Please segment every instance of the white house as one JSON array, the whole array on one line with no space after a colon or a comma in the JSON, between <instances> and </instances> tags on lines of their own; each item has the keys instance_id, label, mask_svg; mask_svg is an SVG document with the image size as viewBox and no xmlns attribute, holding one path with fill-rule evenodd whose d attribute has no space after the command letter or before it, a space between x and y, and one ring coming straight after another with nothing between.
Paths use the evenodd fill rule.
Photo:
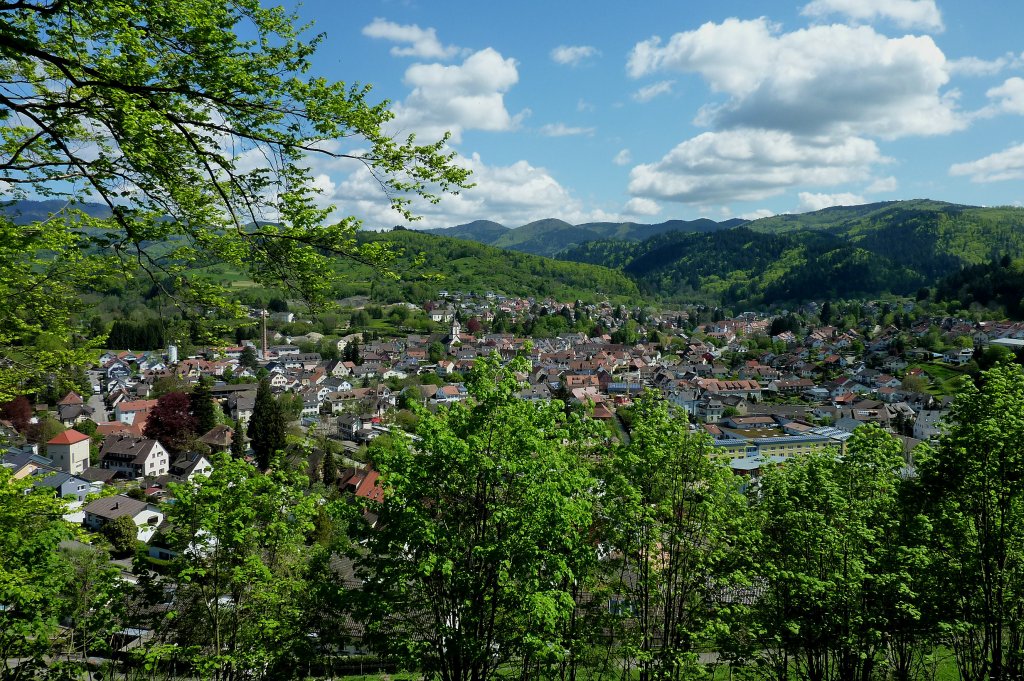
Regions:
<instances>
[{"instance_id":1,"label":"white house","mask_svg":"<svg viewBox=\"0 0 1024 681\"><path fill-rule=\"evenodd\" d=\"M122 516L130 516L138 529L137 539L146 543L150 540L163 519L163 514L154 506L144 501L137 500L123 495L117 495L94 500L83 508L84 516L83 525L98 532L105 524Z\"/></svg>"},{"instance_id":2,"label":"white house","mask_svg":"<svg viewBox=\"0 0 1024 681\"><path fill-rule=\"evenodd\" d=\"M144 477L155 477L168 473L170 464L168 452L158 441L122 432L108 435L101 446L101 468L117 471L118 475L129 478Z\"/></svg>"}]
</instances>

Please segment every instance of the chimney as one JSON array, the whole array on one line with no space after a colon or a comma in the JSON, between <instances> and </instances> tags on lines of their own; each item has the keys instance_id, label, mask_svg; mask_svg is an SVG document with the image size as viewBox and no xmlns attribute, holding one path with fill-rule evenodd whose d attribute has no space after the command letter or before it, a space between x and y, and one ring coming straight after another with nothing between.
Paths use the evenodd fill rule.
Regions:
<instances>
[{"instance_id":1,"label":"chimney","mask_svg":"<svg viewBox=\"0 0 1024 681\"><path fill-rule=\"evenodd\" d=\"M267 361L268 358L267 325L266 321L268 314L267 310L263 308L262 313L262 357L263 361Z\"/></svg>"}]
</instances>

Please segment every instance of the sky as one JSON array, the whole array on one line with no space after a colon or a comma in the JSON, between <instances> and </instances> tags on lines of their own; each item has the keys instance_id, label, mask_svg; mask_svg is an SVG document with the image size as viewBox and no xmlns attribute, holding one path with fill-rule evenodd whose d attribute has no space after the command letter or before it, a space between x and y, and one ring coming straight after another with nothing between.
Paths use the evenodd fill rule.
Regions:
<instances>
[{"instance_id":1,"label":"sky","mask_svg":"<svg viewBox=\"0 0 1024 681\"><path fill-rule=\"evenodd\" d=\"M476 186L436 205L416 205L421 221L404 222L365 171L342 163L311 160L325 202L335 205L338 214L359 216L367 227L446 227L486 218L513 227L552 216L575 224L592 221L660 222L671 219L753 217L880 201L927 198L974 205L1023 205L1024 176L1024 3L1014 0L974 2L922 0L797 0L793 3L661 0L632 3L523 0L503 3L412 0L306 0L301 4L279 0L325 36L313 61L313 72L334 80L373 85L371 98L391 100L395 116L387 132L433 142L448 130L459 163L472 169Z\"/></svg>"}]
</instances>

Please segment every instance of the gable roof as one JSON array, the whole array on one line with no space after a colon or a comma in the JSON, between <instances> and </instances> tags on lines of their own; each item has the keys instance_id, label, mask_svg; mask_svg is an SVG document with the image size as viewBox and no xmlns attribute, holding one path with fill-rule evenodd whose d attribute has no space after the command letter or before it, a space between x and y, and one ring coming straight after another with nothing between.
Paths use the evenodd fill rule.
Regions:
<instances>
[{"instance_id":1,"label":"gable roof","mask_svg":"<svg viewBox=\"0 0 1024 681\"><path fill-rule=\"evenodd\" d=\"M116 495L95 500L84 507L83 511L106 519L112 520L124 515L133 517L144 510L149 506L148 502L138 500L122 495Z\"/></svg>"}]
</instances>

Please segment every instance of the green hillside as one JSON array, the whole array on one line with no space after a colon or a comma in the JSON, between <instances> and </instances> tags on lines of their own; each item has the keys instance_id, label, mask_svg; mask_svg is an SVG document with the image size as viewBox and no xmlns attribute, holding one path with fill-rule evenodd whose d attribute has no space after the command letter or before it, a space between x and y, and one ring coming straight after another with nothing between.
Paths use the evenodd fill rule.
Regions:
<instances>
[{"instance_id":1,"label":"green hillside","mask_svg":"<svg viewBox=\"0 0 1024 681\"><path fill-rule=\"evenodd\" d=\"M741 227L703 234L668 232L638 243L612 239L590 242L562 251L559 257L569 260L618 268L635 279L645 293L670 300L699 299L726 303L769 304L835 297L849 298L911 293L920 286L934 286L970 265L983 265L1004 257L1024 257L1024 209L971 207L926 200L917 200L831 208L806 214L777 216L750 222ZM982 289L969 294L972 301L995 300ZM944 287L946 297L955 286L951 283Z\"/></svg>"},{"instance_id":2,"label":"green hillside","mask_svg":"<svg viewBox=\"0 0 1024 681\"><path fill-rule=\"evenodd\" d=\"M398 230L385 233L363 232L359 239L369 241L387 241L402 251L393 268L401 275L402 281L374 278L370 269L347 262L338 263L339 284L347 295L354 294L353 287L365 286L368 293L371 280L375 298L392 301L417 300L436 296L441 289L479 292L491 291L508 295L541 297L552 296L561 300L593 300L605 298L634 301L639 299L639 290L635 282L621 272L598 266L561 261L494 247L470 241L439 236L411 230Z\"/></svg>"},{"instance_id":3,"label":"green hillside","mask_svg":"<svg viewBox=\"0 0 1024 681\"><path fill-rule=\"evenodd\" d=\"M483 292L490 291L507 295L592 300L607 298L623 302L638 302L640 292L635 282L621 272L602 267L550 259L514 250L505 250L468 240L402 229L389 232L361 232L358 237L359 242L389 242L401 253L392 265L400 279L382 276L369 267L349 260L337 260L332 271L323 274L331 278L334 292L339 297L365 294L384 301L419 301L434 297L443 289ZM66 203L57 201L16 201L0 207L17 225L42 220L67 208ZM198 268L193 276L198 280L224 285L240 291L257 287L248 276L224 263ZM449 230L468 238L489 234L494 238L513 231L495 222L481 220ZM519 233L527 239L541 235L557 221L542 221ZM75 207L94 217L109 217L109 210L100 204L86 203ZM172 244L148 244L154 257L165 257L172 249ZM554 225L577 229L566 223Z\"/></svg>"},{"instance_id":4,"label":"green hillside","mask_svg":"<svg viewBox=\"0 0 1024 681\"><path fill-rule=\"evenodd\" d=\"M886 255L901 265L916 270L929 279L937 279L948 275L963 265L986 263L1006 255L1016 258L1024 255L1024 209L1010 207L984 208L927 200L914 200L831 208L806 214L779 216L757 220L747 225L753 231L778 234L798 231L821 231L834 235L870 252Z\"/></svg>"}]
</instances>

